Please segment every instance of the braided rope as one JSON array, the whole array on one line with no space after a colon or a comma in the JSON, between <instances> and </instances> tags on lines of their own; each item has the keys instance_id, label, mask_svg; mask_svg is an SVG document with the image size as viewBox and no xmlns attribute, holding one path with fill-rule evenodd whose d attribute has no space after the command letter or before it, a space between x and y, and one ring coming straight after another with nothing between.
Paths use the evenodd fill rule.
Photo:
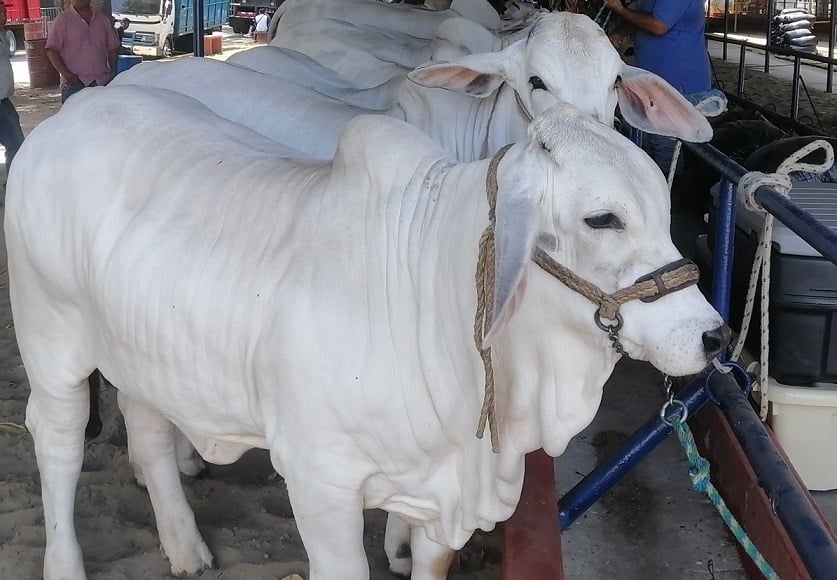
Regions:
<instances>
[{"instance_id":1,"label":"braided rope","mask_svg":"<svg viewBox=\"0 0 837 580\"><path fill-rule=\"evenodd\" d=\"M660 288L654 280L648 280L636 283L631 286L619 290L611 294L607 294L593 284L579 277L567 268L554 260L542 249L537 248L534 257L535 263L570 289L580 294L598 306L600 317L610 320L614 320L621 305L632 300L651 298L660 294ZM690 263L676 269L664 272L661 277L667 288L675 288L696 283L699 276L699 271L696 265Z\"/></svg>"},{"instance_id":2,"label":"braided rope","mask_svg":"<svg viewBox=\"0 0 837 580\"><path fill-rule=\"evenodd\" d=\"M766 579L771 580L779 580L779 577L770 565L764 558L727 506L710 479L710 464L698 451L693 435L687 424L675 416L671 424L683 447L690 464L689 473L695 490L706 494L711 500L727 526Z\"/></svg>"},{"instance_id":3,"label":"braided rope","mask_svg":"<svg viewBox=\"0 0 837 580\"><path fill-rule=\"evenodd\" d=\"M801 148L780 164L775 173L748 172L739 180L738 195L744 206L749 210L764 214L764 221L750 274L750 281L746 296L740 334L732 350L731 360L735 361L739 359L750 327L757 283L760 274L761 288L760 297L761 317L759 366L757 379L760 395L760 419L765 422L768 414L769 362L769 299L773 220L773 215L765 211L755 199L755 192L760 187L768 185L787 198L792 188L792 182L788 174L794 171L804 171L820 173L830 170L834 163L834 153L830 144L824 140L816 140ZM802 163L800 159L821 148L825 154L825 161L820 164Z\"/></svg>"},{"instance_id":4,"label":"braided rope","mask_svg":"<svg viewBox=\"0 0 837 580\"><path fill-rule=\"evenodd\" d=\"M484 397L477 429L476 436L482 439L486 425L488 423L493 453L500 453L499 434L496 418L495 389L494 375L490 348L483 348L483 340L493 318L495 275L495 255L494 232L496 218L495 211L498 188L497 171L500 162L512 145L506 145L498 151L490 161L486 176L486 193L489 206L489 222L480 238L476 277L477 306L474 325L474 341L483 362L485 377Z\"/></svg>"}]
</instances>

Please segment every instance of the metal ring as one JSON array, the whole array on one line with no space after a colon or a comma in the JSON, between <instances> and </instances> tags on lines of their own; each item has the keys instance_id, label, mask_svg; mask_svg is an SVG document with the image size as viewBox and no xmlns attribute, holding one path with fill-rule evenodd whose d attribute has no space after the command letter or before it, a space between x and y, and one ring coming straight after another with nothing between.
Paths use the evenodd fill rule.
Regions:
<instances>
[{"instance_id":1,"label":"metal ring","mask_svg":"<svg viewBox=\"0 0 837 580\"><path fill-rule=\"evenodd\" d=\"M677 399L673 399L665 402L660 411L660 417L663 423L669 427L673 427L672 420L667 417L667 412L670 407L675 406L680 407L678 414L681 415L679 422L683 423L687 420L689 413L688 408L685 403Z\"/></svg>"},{"instance_id":2,"label":"metal ring","mask_svg":"<svg viewBox=\"0 0 837 580\"><path fill-rule=\"evenodd\" d=\"M733 375L736 377L736 381L741 387L745 397L749 397L752 392L755 382L754 377L742 366L736 362L730 361L723 361L721 364L731 370ZM710 388L710 381L713 374L721 372L713 367L706 376L704 387L706 394L711 401L720 406L720 402Z\"/></svg>"},{"instance_id":3,"label":"metal ring","mask_svg":"<svg viewBox=\"0 0 837 580\"><path fill-rule=\"evenodd\" d=\"M597 326L602 330L606 332L612 331L615 332L621 329L623 324L623 320L620 313L617 311L615 320L615 324L610 325L603 323L601 317L600 313L600 309L597 309L594 314L594 320Z\"/></svg>"}]
</instances>

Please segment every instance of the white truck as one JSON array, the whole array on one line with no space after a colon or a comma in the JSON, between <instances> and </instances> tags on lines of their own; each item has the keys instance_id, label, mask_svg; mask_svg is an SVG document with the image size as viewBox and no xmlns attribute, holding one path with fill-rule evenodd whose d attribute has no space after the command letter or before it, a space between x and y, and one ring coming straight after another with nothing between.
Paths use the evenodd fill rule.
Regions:
<instances>
[{"instance_id":1,"label":"white truck","mask_svg":"<svg viewBox=\"0 0 837 580\"><path fill-rule=\"evenodd\" d=\"M195 0L112 0L112 14L117 23L127 18L129 26L122 34L122 46L133 54L149 57L169 57L177 50L190 51L193 44L192 36L194 31L193 16ZM204 31L219 31L228 18L229 0L203 0Z\"/></svg>"}]
</instances>

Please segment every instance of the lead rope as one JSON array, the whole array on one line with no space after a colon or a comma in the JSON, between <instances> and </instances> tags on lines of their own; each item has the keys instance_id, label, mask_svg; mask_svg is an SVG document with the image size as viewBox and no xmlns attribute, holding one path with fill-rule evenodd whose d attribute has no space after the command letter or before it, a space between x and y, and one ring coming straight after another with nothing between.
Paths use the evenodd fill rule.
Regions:
<instances>
[{"instance_id":1,"label":"lead rope","mask_svg":"<svg viewBox=\"0 0 837 580\"><path fill-rule=\"evenodd\" d=\"M474 327L474 341L482 359L485 373L485 392L476 434L477 438L482 439L487 423L489 428L492 452L500 453L499 435L496 419L495 390L494 375L490 348L483 348L483 339L492 322L493 314L495 271L495 257L494 230L496 219L495 209L498 188L497 177L497 169L500 162L512 145L506 145L498 151L490 161L486 177L486 193L489 206L489 223L480 237L476 279L477 306Z\"/></svg>"},{"instance_id":2,"label":"lead rope","mask_svg":"<svg viewBox=\"0 0 837 580\"><path fill-rule=\"evenodd\" d=\"M663 422L674 430L684 450L690 465L689 474L693 487L696 491L707 495L729 529L764 577L768 580L781 580L778 575L764 558L727 506L720 494L711 481L710 474L710 463L699 453L692 433L686 422L688 410L684 403L675 399L670 378L666 375L664 379L668 400L661 410L660 415ZM673 406L679 407L679 411L668 419L666 411Z\"/></svg>"},{"instance_id":3,"label":"lead rope","mask_svg":"<svg viewBox=\"0 0 837 580\"><path fill-rule=\"evenodd\" d=\"M736 361L740 358L751 321L759 272L761 272L761 287L760 300L761 314L760 351L757 380L760 394L760 403L759 414L762 421L767 420L768 408L769 338L769 300L772 232L774 219L773 215L765 211L755 199L755 191L762 186L770 186L783 196L788 197L792 186L789 173L796 171L804 171L822 173L829 170L834 165L834 153L830 144L824 140L816 140L803 147L788 157L777 169L775 173L748 172L740 180L738 186L738 196L748 210L764 214L764 221L752 267L746 298L740 333L732 350L731 360ZM804 163L799 160L820 148L825 153L825 162L818 164Z\"/></svg>"}]
</instances>

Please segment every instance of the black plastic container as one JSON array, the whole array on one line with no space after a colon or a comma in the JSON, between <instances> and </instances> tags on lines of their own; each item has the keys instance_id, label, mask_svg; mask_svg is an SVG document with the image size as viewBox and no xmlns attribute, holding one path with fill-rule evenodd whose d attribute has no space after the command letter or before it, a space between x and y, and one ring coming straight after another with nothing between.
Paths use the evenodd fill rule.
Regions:
<instances>
[{"instance_id":1,"label":"black plastic container","mask_svg":"<svg viewBox=\"0 0 837 580\"><path fill-rule=\"evenodd\" d=\"M837 382L837 267L819 254L776 220L771 257L769 374L783 384L802 385L817 382ZM761 217L743 210L739 205L737 209L730 318L733 328L740 328L747 288L761 224ZM837 219L837 184L800 183L795 185L790 197L827 225L834 227ZM711 235L698 240L697 257L705 289L711 285L712 240ZM745 344L752 355L758 356L760 346L759 293L756 293L753 322ZM713 231L715 212L711 209L709 232Z\"/></svg>"}]
</instances>

